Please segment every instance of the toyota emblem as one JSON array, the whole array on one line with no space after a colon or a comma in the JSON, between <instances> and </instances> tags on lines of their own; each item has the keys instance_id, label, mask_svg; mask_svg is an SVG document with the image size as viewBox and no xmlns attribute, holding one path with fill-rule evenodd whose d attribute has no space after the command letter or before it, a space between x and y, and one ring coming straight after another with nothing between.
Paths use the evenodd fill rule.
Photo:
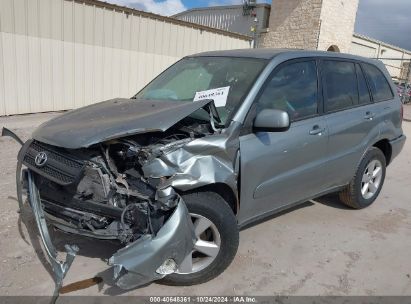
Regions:
<instances>
[{"instance_id":1,"label":"toyota emblem","mask_svg":"<svg viewBox=\"0 0 411 304\"><path fill-rule=\"evenodd\" d=\"M47 161L48 158L46 153L44 152L40 152L36 155L35 160L35 162L36 166L41 167L45 165Z\"/></svg>"}]
</instances>

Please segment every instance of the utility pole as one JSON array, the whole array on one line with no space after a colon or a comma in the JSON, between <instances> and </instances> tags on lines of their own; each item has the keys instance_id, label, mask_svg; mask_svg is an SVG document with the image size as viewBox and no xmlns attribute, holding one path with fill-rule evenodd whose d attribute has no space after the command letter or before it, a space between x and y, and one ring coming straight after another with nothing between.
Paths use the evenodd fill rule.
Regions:
<instances>
[{"instance_id":1,"label":"utility pole","mask_svg":"<svg viewBox=\"0 0 411 304\"><path fill-rule=\"evenodd\" d=\"M258 29L258 20L257 16L255 16L254 21L254 26L251 27L251 31L253 32L253 48L257 48Z\"/></svg>"}]
</instances>

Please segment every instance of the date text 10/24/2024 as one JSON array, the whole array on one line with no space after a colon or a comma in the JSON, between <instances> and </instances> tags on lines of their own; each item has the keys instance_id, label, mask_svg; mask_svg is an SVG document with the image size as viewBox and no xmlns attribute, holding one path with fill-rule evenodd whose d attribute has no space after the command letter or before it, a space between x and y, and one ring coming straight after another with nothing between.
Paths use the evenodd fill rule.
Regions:
<instances>
[{"instance_id":1,"label":"date text 10/24/2024","mask_svg":"<svg viewBox=\"0 0 411 304\"><path fill-rule=\"evenodd\" d=\"M257 303L256 297L244 296L158 296L154 296L149 299L150 303Z\"/></svg>"}]
</instances>

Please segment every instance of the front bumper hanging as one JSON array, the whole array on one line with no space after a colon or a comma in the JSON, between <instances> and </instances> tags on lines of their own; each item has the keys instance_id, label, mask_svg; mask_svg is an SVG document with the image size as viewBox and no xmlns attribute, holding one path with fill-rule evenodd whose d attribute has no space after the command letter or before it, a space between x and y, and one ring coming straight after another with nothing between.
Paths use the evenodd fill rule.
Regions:
<instances>
[{"instance_id":1,"label":"front bumper hanging","mask_svg":"<svg viewBox=\"0 0 411 304\"><path fill-rule=\"evenodd\" d=\"M141 286L163 277L168 274L177 271L178 267L185 257L191 254L195 241L194 228L186 206L182 198L178 196L178 203L173 213L156 235L146 235L116 252L109 260L109 265L113 267L115 284L123 289L129 289ZM19 153L16 171L17 194L20 212L23 207L23 183L28 191L28 200L33 212L34 216L44 248L53 271L55 284L54 297L57 298L64 279L74 260L79 249L76 245L65 245L66 254L64 262L58 259L58 253L51 240L39 192L35 180L35 175L30 169L22 171L22 162L28 143L24 144L22 140L10 130L3 128L1 136L10 136L23 146Z\"/></svg>"},{"instance_id":2,"label":"front bumper hanging","mask_svg":"<svg viewBox=\"0 0 411 304\"><path fill-rule=\"evenodd\" d=\"M114 266L114 278L116 281L116 285L123 289L129 289L141 286L153 281L163 278L165 275L176 271L181 262L192 252L195 241L194 227L185 204L180 197L178 204L171 216L159 231L156 236L146 235L116 252L109 260L109 265Z\"/></svg>"},{"instance_id":3,"label":"front bumper hanging","mask_svg":"<svg viewBox=\"0 0 411 304\"><path fill-rule=\"evenodd\" d=\"M114 279L117 286L123 289L129 289L141 286L151 282L162 278L167 274L177 271L179 265L189 253L191 254L195 241L194 228L186 206L183 200L179 197L177 206L173 213L164 225L155 236L150 235L146 235L116 252L109 260L109 265L113 266L114 274ZM57 252L51 240L46 221L45 214L43 210L39 193L32 172L27 169L28 196L29 200L43 244L54 274L55 286L55 295L57 295L62 285L63 280L69 269L79 249L76 245L65 245L66 255L65 261L58 260L57 256Z\"/></svg>"},{"instance_id":4,"label":"front bumper hanging","mask_svg":"<svg viewBox=\"0 0 411 304\"><path fill-rule=\"evenodd\" d=\"M66 255L65 262L58 260L57 256L58 254L51 240L47 225L38 190L31 171L27 170L28 194L29 202L31 206L40 235L43 244L54 274L55 288L55 294L57 294L62 285L63 280L73 262L76 255L79 249L76 245L65 245Z\"/></svg>"}]
</instances>

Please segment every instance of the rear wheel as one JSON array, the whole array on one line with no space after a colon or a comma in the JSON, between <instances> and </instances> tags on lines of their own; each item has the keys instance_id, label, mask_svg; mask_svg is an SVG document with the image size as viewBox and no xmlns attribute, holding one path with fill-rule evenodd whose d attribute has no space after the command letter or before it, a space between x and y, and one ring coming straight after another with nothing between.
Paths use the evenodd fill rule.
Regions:
<instances>
[{"instance_id":1,"label":"rear wheel","mask_svg":"<svg viewBox=\"0 0 411 304\"><path fill-rule=\"evenodd\" d=\"M237 251L239 240L239 233L235 216L232 210L222 197L216 193L212 192L197 192L184 195L182 197L186 204L193 223L196 237L196 241L192 253L186 257L179 267L178 271L163 278L160 282L169 285L193 285L203 283L214 278L224 271L231 263Z\"/></svg>"},{"instance_id":2,"label":"rear wheel","mask_svg":"<svg viewBox=\"0 0 411 304\"><path fill-rule=\"evenodd\" d=\"M386 160L384 155L380 149L373 147L365 154L359 166L355 175L348 186L340 193L340 198L344 204L353 208L358 209L364 208L372 204L378 196L384 183L386 170Z\"/></svg>"}]
</instances>

